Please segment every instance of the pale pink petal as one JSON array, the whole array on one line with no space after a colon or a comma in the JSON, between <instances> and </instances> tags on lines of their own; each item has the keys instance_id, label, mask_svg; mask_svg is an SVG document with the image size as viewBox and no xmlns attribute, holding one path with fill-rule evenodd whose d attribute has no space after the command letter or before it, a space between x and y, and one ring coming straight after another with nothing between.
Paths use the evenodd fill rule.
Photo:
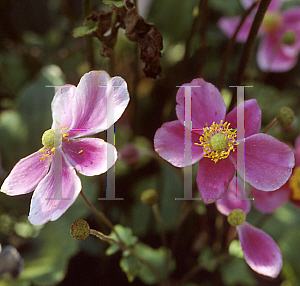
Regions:
<instances>
[{"instance_id":1,"label":"pale pink petal","mask_svg":"<svg viewBox=\"0 0 300 286\"><path fill-rule=\"evenodd\" d=\"M50 221L56 220L73 204L81 190L81 183L79 178L76 174L75 170L60 151L60 149L58 149L53 159L54 162L52 164L49 172L45 177L38 185L33 195L31 202L30 211L28 219L34 225L40 225ZM61 168L59 168L57 159L61 155Z\"/></svg>"},{"instance_id":2,"label":"pale pink petal","mask_svg":"<svg viewBox=\"0 0 300 286\"><path fill-rule=\"evenodd\" d=\"M238 158L245 158L245 170L242 168L243 164L238 164L238 172L242 177L245 171L245 181L249 183L254 187L260 190L267 191L273 191L278 189L287 182L292 172L295 162L293 151L290 147L271 136L266 134L255 134L245 138L245 154L238 154ZM239 143L243 145L243 142Z\"/></svg>"},{"instance_id":3,"label":"pale pink petal","mask_svg":"<svg viewBox=\"0 0 300 286\"><path fill-rule=\"evenodd\" d=\"M79 139L72 139L68 142L63 142L63 150L65 153L67 158L77 171L82 174L88 176L92 176L101 174L105 172L114 165L117 159L117 151L115 147L101 139L95 138L81 138Z\"/></svg>"},{"instance_id":4,"label":"pale pink petal","mask_svg":"<svg viewBox=\"0 0 300 286\"><path fill-rule=\"evenodd\" d=\"M180 121L184 126L185 116L185 92L187 92L187 87L191 87L192 115L192 127L193 131L198 132L202 134L201 129L207 125L209 126L215 121L218 125L222 119L224 120L226 113L226 106L223 99L221 94L217 88L213 85L207 82L202 79L194 79L191 83L185 84L178 90L176 98L177 103L176 110L177 116Z\"/></svg>"},{"instance_id":5,"label":"pale pink petal","mask_svg":"<svg viewBox=\"0 0 300 286\"><path fill-rule=\"evenodd\" d=\"M259 46L257 54L257 62L258 66L262 71L279 72L285 72L291 69L296 65L298 58L296 57L290 57L285 54L284 53L282 48L281 39L282 38L278 39L278 35L274 34L267 34L262 40Z\"/></svg>"},{"instance_id":6,"label":"pale pink petal","mask_svg":"<svg viewBox=\"0 0 300 286\"><path fill-rule=\"evenodd\" d=\"M72 130L68 133L70 134L69 138L91 135L106 130L116 122L123 113L129 102L129 95L126 82L122 78L118 77L111 78L105 71L91 71L82 77L77 87L73 104L73 115Z\"/></svg>"},{"instance_id":7,"label":"pale pink petal","mask_svg":"<svg viewBox=\"0 0 300 286\"><path fill-rule=\"evenodd\" d=\"M226 192L229 184L233 177L235 173L235 168L229 158L219 160L217 163L208 158L202 158L199 163L199 167L197 175L197 183L200 194L202 199L206 204L214 202L223 196Z\"/></svg>"},{"instance_id":8,"label":"pale pink petal","mask_svg":"<svg viewBox=\"0 0 300 286\"><path fill-rule=\"evenodd\" d=\"M254 199L254 205L256 209L263 213L271 213L284 204L288 201L291 193L291 191L289 187L289 182L287 182L287 183L277 190L269 192L258 190L253 187L251 189L251 193Z\"/></svg>"},{"instance_id":9,"label":"pale pink petal","mask_svg":"<svg viewBox=\"0 0 300 286\"><path fill-rule=\"evenodd\" d=\"M233 36L241 20L241 17L235 17L229 18L223 17L218 21L218 25L225 35L230 38ZM251 17L247 17L239 31L236 37L236 42L245 42L247 39L253 22L253 18L250 16Z\"/></svg>"},{"instance_id":10,"label":"pale pink petal","mask_svg":"<svg viewBox=\"0 0 300 286\"><path fill-rule=\"evenodd\" d=\"M56 93L52 101L51 105L53 121L51 129L61 129L61 127L65 127L68 128L71 126L72 120L72 104L76 89L76 87L72 85L66 85L62 87L56 92Z\"/></svg>"},{"instance_id":11,"label":"pale pink petal","mask_svg":"<svg viewBox=\"0 0 300 286\"><path fill-rule=\"evenodd\" d=\"M253 226L246 222L241 225L236 227L246 262L254 271L260 274L274 278L278 276L281 270L282 266L282 256L281 252L279 248L273 239L267 234L263 231Z\"/></svg>"},{"instance_id":12,"label":"pale pink petal","mask_svg":"<svg viewBox=\"0 0 300 286\"><path fill-rule=\"evenodd\" d=\"M11 172L5 180L1 187L1 191L11 196L15 195L19 195L28 193L34 190L42 179L46 176L47 172L48 172L51 161L52 156L45 157L45 160L41 161L42 155L44 153L40 153L41 149L39 151L32 154L20 160L14 167Z\"/></svg>"},{"instance_id":13,"label":"pale pink petal","mask_svg":"<svg viewBox=\"0 0 300 286\"><path fill-rule=\"evenodd\" d=\"M249 213L249 212L251 208L251 204L249 200L248 201L247 191L241 179L237 177L234 177L230 183L227 191L225 195L218 200L216 202L216 206L220 213L224 215L228 216L231 211L235 209L239 209L243 210L245 214Z\"/></svg>"},{"instance_id":14,"label":"pale pink petal","mask_svg":"<svg viewBox=\"0 0 300 286\"><path fill-rule=\"evenodd\" d=\"M295 167L299 167L300 165L300 135L296 138L295 143Z\"/></svg>"},{"instance_id":15,"label":"pale pink petal","mask_svg":"<svg viewBox=\"0 0 300 286\"><path fill-rule=\"evenodd\" d=\"M276 12L274 11L279 11L282 3L281 2L283 1L279 0L272 0L269 6L267 11L269 12L273 11ZM256 1L254 0L241 0L241 3L245 9L251 8L249 7ZM257 7L259 6L258 4ZM256 9L257 11L257 8Z\"/></svg>"},{"instance_id":16,"label":"pale pink petal","mask_svg":"<svg viewBox=\"0 0 300 286\"><path fill-rule=\"evenodd\" d=\"M164 123L161 128L158 129L154 137L154 148L157 153L164 159L173 165L177 167L185 167L184 147L185 149L184 138L185 134L184 127L180 121L176 120L177 121L168 122ZM201 159L203 155L203 151L202 147L195 144L195 143L199 142L199 134L192 132L192 138L191 154L192 156L190 165L195 163Z\"/></svg>"},{"instance_id":17,"label":"pale pink petal","mask_svg":"<svg viewBox=\"0 0 300 286\"><path fill-rule=\"evenodd\" d=\"M244 101L244 121L245 137L258 133L261 127L261 111L256 100L255 99L252 99ZM240 112L243 112L241 103L226 115L225 121L230 123L229 129L230 128L237 128L237 109L239 113Z\"/></svg>"}]
</instances>

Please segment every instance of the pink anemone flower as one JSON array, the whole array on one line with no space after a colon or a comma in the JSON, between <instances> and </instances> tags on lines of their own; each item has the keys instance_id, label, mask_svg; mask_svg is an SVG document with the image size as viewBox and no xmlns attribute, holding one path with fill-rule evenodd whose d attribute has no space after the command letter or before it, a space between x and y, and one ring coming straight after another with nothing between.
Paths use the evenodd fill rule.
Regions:
<instances>
[{"instance_id":1,"label":"pink anemone flower","mask_svg":"<svg viewBox=\"0 0 300 286\"><path fill-rule=\"evenodd\" d=\"M98 175L105 172L114 165L117 158L117 151L115 147L101 139L95 138L76 138L78 137L91 135L107 129L119 119L129 102L129 95L126 82L120 77L111 77L104 71L91 71L82 77L77 87L70 85L63 86L56 92L51 105L53 121L51 129L45 131L42 137L43 148L19 161L5 180L0 190L10 196L25 194L35 190L31 200L30 211L28 219L32 224L37 225L56 220L73 204L81 190L81 182L75 171L87 176ZM113 116L108 117L109 110L113 110Z\"/></svg>"},{"instance_id":2,"label":"pink anemone flower","mask_svg":"<svg viewBox=\"0 0 300 286\"><path fill-rule=\"evenodd\" d=\"M252 270L260 274L274 278L278 276L282 267L282 254L276 243L268 234L246 222L246 216L249 212L251 207L249 200L239 200L237 199L231 200L232 198L236 198L236 189L240 192L244 191L243 184L241 180L237 177L237 184L234 178L229 185L227 194L217 201L216 202L216 207L223 215L228 216L228 220L231 225L236 226L236 228L241 245L245 260Z\"/></svg>"},{"instance_id":3,"label":"pink anemone flower","mask_svg":"<svg viewBox=\"0 0 300 286\"><path fill-rule=\"evenodd\" d=\"M262 71L283 72L290 70L295 66L298 60L298 56L300 49L300 7L294 7L281 12L280 10L281 4L281 0L273 0L270 4L258 34L262 37L257 54L257 64ZM241 17L234 17L230 18L224 17L219 20L219 26L224 33L229 37L232 37L240 22ZM254 17L253 12L245 21L236 37L238 42L245 42L249 34ZM255 0L241 0L243 6L247 9L253 4Z\"/></svg>"},{"instance_id":4,"label":"pink anemone flower","mask_svg":"<svg viewBox=\"0 0 300 286\"><path fill-rule=\"evenodd\" d=\"M271 213L283 205L288 201L290 201L296 206L300 207L300 136L297 136L295 143L295 167L291 176L289 180L279 189L272 192L264 192L253 187L251 189L251 194L254 199L254 207L263 213Z\"/></svg>"},{"instance_id":5,"label":"pink anemone flower","mask_svg":"<svg viewBox=\"0 0 300 286\"><path fill-rule=\"evenodd\" d=\"M239 105L226 115L226 106L221 94L216 87L202 79L195 79L190 83L179 88L176 98L177 103L176 110L178 120L164 123L156 132L154 139L154 149L164 159L176 167L187 167L185 160L185 129L190 127L184 126L185 114L185 86L191 86L192 105L191 152L191 165L199 161L199 167L196 180L201 197L205 203L212 203L224 195L230 182L235 174L237 162L236 145L240 143L245 145L245 153L238 156L239 160L245 158L245 170L243 162L239 162L237 171L243 178L245 172L245 181L257 188L266 191L273 191L281 187L290 177L294 163L294 154L290 147L267 134L257 134L261 126L261 111L255 99L244 101L245 138L240 141L236 139L237 113L243 111Z\"/></svg>"}]
</instances>

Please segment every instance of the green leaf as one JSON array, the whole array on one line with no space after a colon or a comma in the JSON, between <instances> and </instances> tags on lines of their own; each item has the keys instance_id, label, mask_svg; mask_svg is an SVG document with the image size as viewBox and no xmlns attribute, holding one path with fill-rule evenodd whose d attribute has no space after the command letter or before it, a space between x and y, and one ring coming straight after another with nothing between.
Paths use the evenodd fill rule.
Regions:
<instances>
[{"instance_id":1,"label":"green leaf","mask_svg":"<svg viewBox=\"0 0 300 286\"><path fill-rule=\"evenodd\" d=\"M106 4L110 5L112 7L113 5L117 7L121 7L121 6L125 5L123 0L103 0L103 3Z\"/></svg>"},{"instance_id":2,"label":"green leaf","mask_svg":"<svg viewBox=\"0 0 300 286\"><path fill-rule=\"evenodd\" d=\"M133 281L138 274L140 267L140 263L138 259L135 256L131 255L127 257L125 257L123 256L120 261L120 266L121 268L126 274L129 282L133 282Z\"/></svg>"},{"instance_id":3,"label":"green leaf","mask_svg":"<svg viewBox=\"0 0 300 286\"><path fill-rule=\"evenodd\" d=\"M164 280L166 279L165 262L167 251L164 247L160 247L159 249L154 249L147 245L142 243L138 243L134 248L137 254L138 254L143 258L149 262L155 268L160 275L160 277ZM152 284L157 284L158 282L156 278L152 272L145 264L141 264L141 267L138 276L145 284L154 285ZM175 268L175 261L171 260L169 264L169 272L173 271Z\"/></svg>"},{"instance_id":4,"label":"green leaf","mask_svg":"<svg viewBox=\"0 0 300 286\"><path fill-rule=\"evenodd\" d=\"M78 27L74 29L72 33L74 38L76 38L84 36L90 34L95 31L97 30L98 26L98 22L95 22L91 20L86 20L85 23L87 25L79 27Z\"/></svg>"},{"instance_id":5,"label":"green leaf","mask_svg":"<svg viewBox=\"0 0 300 286\"><path fill-rule=\"evenodd\" d=\"M123 227L122 225L115 225L114 229L118 234L123 243L128 246L133 246L138 240L138 239L135 235L134 237L131 228L127 227ZM106 255L111 255L115 253L120 250L119 246L116 244L112 243L110 247L105 251ZM115 232L112 232L109 236L115 240L115 241L119 241L119 240Z\"/></svg>"}]
</instances>

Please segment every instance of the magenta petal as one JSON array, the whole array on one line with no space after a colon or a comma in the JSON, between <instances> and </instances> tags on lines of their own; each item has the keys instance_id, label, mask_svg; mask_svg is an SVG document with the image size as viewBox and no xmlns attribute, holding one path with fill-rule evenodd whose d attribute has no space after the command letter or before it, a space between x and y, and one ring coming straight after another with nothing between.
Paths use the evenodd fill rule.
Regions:
<instances>
[{"instance_id":1,"label":"magenta petal","mask_svg":"<svg viewBox=\"0 0 300 286\"><path fill-rule=\"evenodd\" d=\"M225 35L230 38L233 36L240 22L241 18L242 17L236 17L228 18L224 17L219 20L218 25ZM238 33L236 37L236 41L239 42L245 42L247 39L253 22L253 18L252 17L248 17L243 24Z\"/></svg>"},{"instance_id":2,"label":"magenta petal","mask_svg":"<svg viewBox=\"0 0 300 286\"><path fill-rule=\"evenodd\" d=\"M72 120L72 104L76 89L76 87L71 85L68 85L61 87L56 93L52 101L51 105L53 121L51 129L60 129L60 127L65 127L69 128L71 126Z\"/></svg>"},{"instance_id":3,"label":"magenta petal","mask_svg":"<svg viewBox=\"0 0 300 286\"><path fill-rule=\"evenodd\" d=\"M105 71L91 71L82 77L77 87L73 104L73 121L71 126L73 130L69 131L69 138L91 135L106 130L118 120L127 106L129 101L129 95L126 82L122 78L118 77L111 78Z\"/></svg>"},{"instance_id":4,"label":"magenta petal","mask_svg":"<svg viewBox=\"0 0 300 286\"><path fill-rule=\"evenodd\" d=\"M251 189L251 193L254 198L254 199L253 203L256 209L263 213L271 213L284 204L288 201L291 193L291 191L289 187L289 182L287 182L287 183L277 190L269 192L258 190L252 187Z\"/></svg>"},{"instance_id":5,"label":"magenta petal","mask_svg":"<svg viewBox=\"0 0 300 286\"><path fill-rule=\"evenodd\" d=\"M65 153L67 158L77 171L82 174L88 176L92 176L101 174L105 172L114 165L117 159L117 151L115 147L101 139L95 138L82 138L78 139L71 139L69 143L65 142L63 144L63 150Z\"/></svg>"},{"instance_id":6,"label":"magenta petal","mask_svg":"<svg viewBox=\"0 0 300 286\"><path fill-rule=\"evenodd\" d=\"M244 119L245 137L258 133L261 127L261 111L255 99L250 99L252 100L248 100L244 101ZM230 128L237 128L237 111L239 112L243 112L241 104L239 104L239 105L226 115L225 121L230 123Z\"/></svg>"},{"instance_id":7,"label":"magenta petal","mask_svg":"<svg viewBox=\"0 0 300 286\"><path fill-rule=\"evenodd\" d=\"M262 71L279 72L285 72L293 68L296 64L298 60L296 56L292 57L287 56L284 52L282 48L282 44L280 43L281 39L278 35L274 34L267 34L262 40L259 46L257 54L257 62L258 66Z\"/></svg>"},{"instance_id":8,"label":"magenta petal","mask_svg":"<svg viewBox=\"0 0 300 286\"><path fill-rule=\"evenodd\" d=\"M209 126L215 121L218 125L222 119L224 120L226 113L226 106L223 99L221 94L217 88L213 85L207 82L202 79L195 79L190 83L182 85L185 86L191 86L192 106L192 128L198 132L203 133L199 130L207 125ZM177 117L184 126L185 116L185 87L180 87L177 93L176 99L177 103L176 109Z\"/></svg>"},{"instance_id":9,"label":"magenta petal","mask_svg":"<svg viewBox=\"0 0 300 286\"><path fill-rule=\"evenodd\" d=\"M215 202L215 201L223 196L226 192L229 184L233 177L235 173L235 169L232 163L229 158L219 160L217 163L208 158L202 158L199 163L199 167L197 175L197 183L200 194L202 199L206 204Z\"/></svg>"},{"instance_id":10,"label":"magenta petal","mask_svg":"<svg viewBox=\"0 0 300 286\"><path fill-rule=\"evenodd\" d=\"M1 187L1 191L11 196L15 195L19 195L28 193L34 190L42 179L46 176L47 172L48 172L51 161L51 156L45 157L45 161L41 161L42 154L38 151L20 160L14 167L9 175L5 180Z\"/></svg>"},{"instance_id":11,"label":"magenta petal","mask_svg":"<svg viewBox=\"0 0 300 286\"><path fill-rule=\"evenodd\" d=\"M177 167L182 167L186 166L185 162L184 153L184 146L185 148L184 139L184 127L179 120L168 122L164 123L161 128L158 129L154 137L154 148L157 153L164 159L173 165ZM202 147L194 144L195 143L199 142L199 135L193 132L192 133L192 142L191 151L192 157L189 166L199 161L202 157L203 151Z\"/></svg>"},{"instance_id":12,"label":"magenta petal","mask_svg":"<svg viewBox=\"0 0 300 286\"><path fill-rule=\"evenodd\" d=\"M295 166L298 167L300 166L300 135L296 138L295 143L295 159L296 161Z\"/></svg>"},{"instance_id":13,"label":"magenta petal","mask_svg":"<svg viewBox=\"0 0 300 286\"><path fill-rule=\"evenodd\" d=\"M253 226L246 222L241 225L236 227L246 262L254 271L260 274L274 278L278 276L281 270L282 266L282 256L281 252L279 248L273 239L267 234L263 231Z\"/></svg>"},{"instance_id":14,"label":"magenta petal","mask_svg":"<svg viewBox=\"0 0 300 286\"><path fill-rule=\"evenodd\" d=\"M247 191L244 187L244 185L241 179L237 177L234 177L232 181L230 183L227 191L225 195L218 200L216 202L216 206L220 213L224 214L224 215L228 216L231 211L235 209L239 209L243 210L245 214L249 213L249 212L251 208L251 204L249 200L247 200ZM241 200L237 199L240 198Z\"/></svg>"},{"instance_id":15,"label":"magenta petal","mask_svg":"<svg viewBox=\"0 0 300 286\"><path fill-rule=\"evenodd\" d=\"M295 162L293 151L290 147L271 136L266 134L254 134L245 139L245 170L243 170L242 167L243 164L239 164L240 167L237 171L242 177L245 172L245 181L249 183L257 189L265 191L273 191L278 189L287 182L292 172ZM238 158L243 158L244 154L238 154ZM239 143L243 145L243 142Z\"/></svg>"},{"instance_id":16,"label":"magenta petal","mask_svg":"<svg viewBox=\"0 0 300 286\"><path fill-rule=\"evenodd\" d=\"M52 221L56 220L73 204L81 190L81 183L79 178L76 174L76 171L66 159L64 155L60 153L60 149L57 149L53 161L57 160L57 156L61 156L61 169L57 168L57 162L52 163L49 173L45 177L38 185L33 195L31 202L30 211L28 219L34 225L42 225L50 220Z\"/></svg>"}]
</instances>

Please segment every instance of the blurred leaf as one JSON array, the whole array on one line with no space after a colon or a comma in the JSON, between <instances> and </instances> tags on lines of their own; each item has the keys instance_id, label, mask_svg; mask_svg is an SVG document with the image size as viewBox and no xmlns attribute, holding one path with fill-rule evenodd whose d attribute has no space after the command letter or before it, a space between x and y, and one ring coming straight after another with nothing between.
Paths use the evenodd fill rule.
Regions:
<instances>
[{"instance_id":1,"label":"blurred leaf","mask_svg":"<svg viewBox=\"0 0 300 286\"><path fill-rule=\"evenodd\" d=\"M97 30L98 26L98 22L95 22L91 20L86 20L85 22L86 26L83 26L75 28L72 33L74 38L76 38L84 36L90 34L95 31Z\"/></svg>"},{"instance_id":2,"label":"blurred leaf","mask_svg":"<svg viewBox=\"0 0 300 286\"><path fill-rule=\"evenodd\" d=\"M241 245L239 240L234 240L230 243L229 248L229 253L230 255L235 256L239 258L244 258L244 256Z\"/></svg>"},{"instance_id":3,"label":"blurred leaf","mask_svg":"<svg viewBox=\"0 0 300 286\"><path fill-rule=\"evenodd\" d=\"M166 279L165 263L165 259L167 254L168 249L167 251L165 248L161 247L158 249L154 249L147 245L142 243L138 243L135 247L135 251L143 258L153 265L153 267L155 267L157 271L163 279ZM146 265L142 264L141 263L141 267L138 276L144 283L151 285L158 283L158 282L155 277L151 271ZM171 260L169 264L169 272L173 271L175 268L175 261Z\"/></svg>"},{"instance_id":4,"label":"blurred leaf","mask_svg":"<svg viewBox=\"0 0 300 286\"><path fill-rule=\"evenodd\" d=\"M248 266L244 260L239 258L233 257L225 263L221 265L221 273L222 279L226 285L235 285L239 284L248 286L257 285L257 281L256 280L252 275L250 270Z\"/></svg>"},{"instance_id":5,"label":"blurred leaf","mask_svg":"<svg viewBox=\"0 0 300 286\"><path fill-rule=\"evenodd\" d=\"M123 227L122 225L115 225L114 229L118 234L119 235L121 240L128 246L131 246L135 244L138 240L138 239L135 235L134 237L131 228L127 227ZM117 244L113 244L112 242L112 244L106 251L106 255L111 255L115 253L120 250L119 246ZM110 237L117 241L119 241L119 240L115 232L111 232Z\"/></svg>"},{"instance_id":6,"label":"blurred leaf","mask_svg":"<svg viewBox=\"0 0 300 286\"><path fill-rule=\"evenodd\" d=\"M120 266L121 268L126 274L129 282L133 282L139 271L140 267L140 263L138 259L135 256L131 255L127 257L122 257L120 261Z\"/></svg>"},{"instance_id":7,"label":"blurred leaf","mask_svg":"<svg viewBox=\"0 0 300 286\"><path fill-rule=\"evenodd\" d=\"M120 7L124 5L124 0L103 0L103 3L106 4L110 5L112 7L114 4L116 7Z\"/></svg>"},{"instance_id":8,"label":"blurred leaf","mask_svg":"<svg viewBox=\"0 0 300 286\"><path fill-rule=\"evenodd\" d=\"M198 259L200 265L203 265L206 270L212 272L215 270L217 265L215 263L211 263L212 259L214 258L214 254L211 248L207 247L204 247L201 251L201 252Z\"/></svg>"}]
</instances>

